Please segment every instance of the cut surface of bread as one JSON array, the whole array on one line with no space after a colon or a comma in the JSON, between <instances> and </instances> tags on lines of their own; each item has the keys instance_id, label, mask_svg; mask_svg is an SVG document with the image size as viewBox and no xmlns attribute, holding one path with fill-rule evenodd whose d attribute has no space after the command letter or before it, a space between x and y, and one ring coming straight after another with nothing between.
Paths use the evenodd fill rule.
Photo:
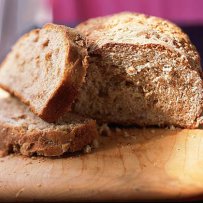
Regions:
<instances>
[{"instance_id":1,"label":"cut surface of bread","mask_svg":"<svg viewBox=\"0 0 203 203\"><path fill-rule=\"evenodd\" d=\"M173 125L188 128L193 128L198 126L200 116L202 112L203 104L203 84L201 76L201 71L199 55L186 34L177 26L165 20L158 18L135 13L122 13L111 16L91 19L78 25L77 29L87 37L89 53L90 57L89 62L89 66L86 78L86 83L82 88L79 95L74 104L74 110L96 119L101 122L114 123L124 125L138 125L142 126L155 125Z\"/></svg>"},{"instance_id":2,"label":"cut surface of bread","mask_svg":"<svg viewBox=\"0 0 203 203\"><path fill-rule=\"evenodd\" d=\"M32 111L43 119L50 122L55 121L67 111L70 109L72 103L82 83L83 83L86 72L87 63L86 39L73 29L63 26L52 24L47 24L41 29L34 30L26 34L18 40L0 67L0 86L19 98L25 103L29 105Z\"/></svg>"},{"instance_id":3,"label":"cut surface of bread","mask_svg":"<svg viewBox=\"0 0 203 203\"><path fill-rule=\"evenodd\" d=\"M24 155L29 156L33 155L52 156L59 156L65 153L70 152L75 152L83 149L86 145L91 144L93 140L97 138L98 135L95 121L94 120L82 117L75 114L69 113L54 124L46 122L31 112L29 111L28 107L20 102L16 98L9 96L4 97L0 96L0 155L3 156L9 153L14 152L19 152Z\"/></svg>"}]
</instances>

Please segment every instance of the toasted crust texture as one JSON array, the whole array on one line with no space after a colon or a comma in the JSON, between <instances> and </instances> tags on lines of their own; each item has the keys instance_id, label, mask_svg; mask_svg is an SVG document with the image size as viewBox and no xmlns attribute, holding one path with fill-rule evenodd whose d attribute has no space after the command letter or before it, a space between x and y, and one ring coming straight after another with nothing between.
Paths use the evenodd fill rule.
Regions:
<instances>
[{"instance_id":1,"label":"toasted crust texture","mask_svg":"<svg viewBox=\"0 0 203 203\"><path fill-rule=\"evenodd\" d=\"M85 146L92 143L92 141L98 137L95 121L70 113L56 122L52 124L44 121L29 111L28 107L18 101L14 98L10 97L0 98L0 155L3 156L13 152L17 152L27 156L37 155L46 156L59 156L69 152L74 152L82 150Z\"/></svg>"},{"instance_id":2,"label":"toasted crust texture","mask_svg":"<svg viewBox=\"0 0 203 203\"><path fill-rule=\"evenodd\" d=\"M86 83L82 88L78 97L74 105L75 110L96 119L100 122L114 123L124 125L137 125L142 126L157 125L162 126L169 125L173 125L186 128L193 128L198 126L203 107L203 85L199 54L187 35L178 27L172 23L159 18L136 13L131 13L126 12L99 18L91 19L77 26L77 30L81 32L86 36L88 41L89 61L89 66L86 78Z\"/></svg>"},{"instance_id":3,"label":"toasted crust texture","mask_svg":"<svg viewBox=\"0 0 203 203\"><path fill-rule=\"evenodd\" d=\"M120 44L125 46L126 44L135 45L142 45L153 44L162 45L167 48L171 50L176 51L188 57L197 64L199 70L199 55L196 50L194 46L191 42L189 38L179 27L172 23L166 20L157 17L149 16L143 14L125 12L109 16L91 19L86 21L82 23L77 26L78 31L82 32L87 38L91 52L93 52L112 45L113 44Z\"/></svg>"},{"instance_id":4,"label":"toasted crust texture","mask_svg":"<svg viewBox=\"0 0 203 203\"><path fill-rule=\"evenodd\" d=\"M87 61L86 41L83 36L73 29L63 26L51 24L47 24L41 29L34 30L26 34L18 40L0 67L0 86L19 98L20 100L29 105L32 111L43 119L49 122L55 121L67 111L71 109L71 105L77 94L79 89L84 81L86 70L88 66Z\"/></svg>"}]
</instances>

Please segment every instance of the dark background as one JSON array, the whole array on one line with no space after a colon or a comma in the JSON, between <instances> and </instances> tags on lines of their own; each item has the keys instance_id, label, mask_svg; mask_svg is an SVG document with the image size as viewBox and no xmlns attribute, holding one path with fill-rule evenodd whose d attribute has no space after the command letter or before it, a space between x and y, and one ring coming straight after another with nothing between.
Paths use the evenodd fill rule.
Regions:
<instances>
[{"instance_id":1,"label":"dark background","mask_svg":"<svg viewBox=\"0 0 203 203\"><path fill-rule=\"evenodd\" d=\"M183 30L184 31L188 34L191 40L196 47L200 54L201 60L201 64L203 68L203 26L198 25L194 26L196 25L188 26L181 26L180 24L180 26Z\"/></svg>"}]
</instances>

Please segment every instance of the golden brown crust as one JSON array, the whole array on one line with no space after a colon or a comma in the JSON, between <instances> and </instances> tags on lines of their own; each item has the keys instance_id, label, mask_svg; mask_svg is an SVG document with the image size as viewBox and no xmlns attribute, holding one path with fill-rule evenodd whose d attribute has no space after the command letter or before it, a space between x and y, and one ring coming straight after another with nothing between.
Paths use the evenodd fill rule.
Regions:
<instances>
[{"instance_id":1,"label":"golden brown crust","mask_svg":"<svg viewBox=\"0 0 203 203\"><path fill-rule=\"evenodd\" d=\"M82 150L86 145L91 144L94 139L98 137L98 134L95 121L90 119L85 118L73 114L69 114L60 121L54 124L47 123L36 116L27 109L27 107L19 102L14 98L9 97L7 98L0 98L0 104L2 108L0 111L0 153L2 156L14 152L19 152L24 155L29 156L33 155L52 156L59 156L69 152L74 152Z\"/></svg>"},{"instance_id":2,"label":"golden brown crust","mask_svg":"<svg viewBox=\"0 0 203 203\"><path fill-rule=\"evenodd\" d=\"M41 28L45 31L60 32L63 37L62 43L67 47L65 54L64 72L63 73L62 78L60 78L60 83L56 84L55 88L52 88L52 92L48 99L41 102L42 107L38 108L38 106L34 105L31 98L33 94L37 95L37 92L29 93L32 95L28 97L24 93L24 89L16 89L16 86L18 86L17 78L18 76L11 81L9 77L10 72L12 69L5 71L10 81L4 80L4 75L0 73L0 87L8 91L12 94L16 96L22 101L28 105L33 112L45 120L49 122L55 121L67 111L71 109L71 105L77 94L79 89L84 81L85 76L87 67L88 67L87 60L86 41L84 37L74 30L66 27L52 24L48 24ZM39 33L41 30L34 30L24 35L24 36L19 39L15 46L27 40L30 35ZM3 70L7 68L8 70L8 67L5 68L6 64L9 59L9 54L2 64L1 69ZM33 80L32 76L25 75L26 77L30 77L30 80ZM39 94L39 98L37 98L39 101L41 96ZM45 77L49 77L49 73L48 75ZM21 78L21 84L23 79Z\"/></svg>"},{"instance_id":3,"label":"golden brown crust","mask_svg":"<svg viewBox=\"0 0 203 203\"><path fill-rule=\"evenodd\" d=\"M156 17L137 13L124 12L108 16L90 19L78 25L78 26L75 28L86 36L88 41L90 53L94 53L95 50L102 49L103 46L107 47L109 45L119 43L122 47L128 44L133 46L134 45L151 44L151 43L159 45L161 44L167 48L177 52L187 57L189 62L193 68L199 69L200 59L199 55L195 47L191 42L189 38L179 27L172 23L166 20ZM106 51L103 49L104 53Z\"/></svg>"},{"instance_id":4,"label":"golden brown crust","mask_svg":"<svg viewBox=\"0 0 203 203\"><path fill-rule=\"evenodd\" d=\"M31 133L26 133L20 128L0 122L0 156L5 156L11 153L20 153L26 156L38 155L43 156L60 156L64 154L69 153L80 151L87 145L92 143L93 140L97 138L98 134L97 135L96 125L95 121L91 120L89 122L76 128L71 132L66 133L66 132L54 131L46 132L35 131ZM70 140L70 137L73 137L73 140Z\"/></svg>"}]
</instances>

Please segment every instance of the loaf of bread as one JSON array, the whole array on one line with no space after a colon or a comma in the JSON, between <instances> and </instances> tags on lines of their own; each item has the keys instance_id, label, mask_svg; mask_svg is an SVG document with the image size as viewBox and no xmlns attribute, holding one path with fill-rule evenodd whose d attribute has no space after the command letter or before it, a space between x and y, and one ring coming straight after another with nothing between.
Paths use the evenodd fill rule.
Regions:
<instances>
[{"instance_id":1,"label":"loaf of bread","mask_svg":"<svg viewBox=\"0 0 203 203\"><path fill-rule=\"evenodd\" d=\"M28 107L23 104L16 99L10 96L4 97L0 96L0 155L2 156L14 152L19 152L24 155L29 156L33 155L54 156L59 156L65 153L69 152L73 152L81 150L87 145L92 143L94 139L96 139L98 135L95 120L89 119L70 113L63 118L58 121L54 124L48 123L44 121L29 110Z\"/></svg>"},{"instance_id":2,"label":"loaf of bread","mask_svg":"<svg viewBox=\"0 0 203 203\"><path fill-rule=\"evenodd\" d=\"M172 23L162 19L141 14L131 13L121 13L111 16L91 19L77 26L77 30L83 33L87 38L89 44L88 47L90 57L89 62L90 63L86 78L86 84L84 84L74 104L74 111L79 112L96 119L101 122L114 123L124 125L137 125L141 126L156 125L162 126L167 125L173 125L188 128L194 128L198 125L203 106L203 84L201 76L200 58L194 46L186 34L178 27Z\"/></svg>"},{"instance_id":3,"label":"loaf of bread","mask_svg":"<svg viewBox=\"0 0 203 203\"><path fill-rule=\"evenodd\" d=\"M63 26L48 24L41 29L34 30L26 34L18 40L11 51L3 62L0 68L0 86L16 96L22 101L30 106L31 110L40 117L45 120L50 122L55 121L67 111L69 110L74 99L77 94L78 90L83 82L86 73L87 63L86 39L73 29Z\"/></svg>"}]
</instances>

